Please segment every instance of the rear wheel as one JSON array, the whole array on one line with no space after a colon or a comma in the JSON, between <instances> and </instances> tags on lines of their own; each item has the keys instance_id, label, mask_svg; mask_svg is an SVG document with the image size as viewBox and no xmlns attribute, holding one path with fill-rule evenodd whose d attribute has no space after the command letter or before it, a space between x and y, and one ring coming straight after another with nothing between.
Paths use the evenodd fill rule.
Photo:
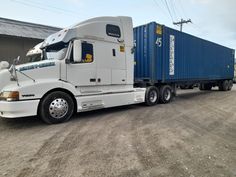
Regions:
<instances>
[{"instance_id":1,"label":"rear wheel","mask_svg":"<svg viewBox=\"0 0 236 177\"><path fill-rule=\"evenodd\" d=\"M45 123L52 124L61 123L69 120L73 114L74 110L74 104L73 100L69 94L59 91L57 91L55 92L50 93L44 97L40 103L38 112L40 117Z\"/></svg>"},{"instance_id":2,"label":"rear wheel","mask_svg":"<svg viewBox=\"0 0 236 177\"><path fill-rule=\"evenodd\" d=\"M154 86L151 86L147 88L145 96L145 104L149 106L152 106L158 103L159 99L159 92L158 88Z\"/></svg>"},{"instance_id":3,"label":"rear wheel","mask_svg":"<svg viewBox=\"0 0 236 177\"><path fill-rule=\"evenodd\" d=\"M233 81L231 80L229 80L229 82L228 86L229 84L228 88L229 92L233 87Z\"/></svg>"},{"instance_id":4,"label":"rear wheel","mask_svg":"<svg viewBox=\"0 0 236 177\"><path fill-rule=\"evenodd\" d=\"M222 81L219 85L219 90L222 91L227 91L229 88L229 81L227 80Z\"/></svg>"},{"instance_id":5,"label":"rear wheel","mask_svg":"<svg viewBox=\"0 0 236 177\"><path fill-rule=\"evenodd\" d=\"M165 86L161 86L160 93L160 102L164 104L169 103L172 99L173 97L172 90L171 86L167 85L163 85Z\"/></svg>"}]
</instances>

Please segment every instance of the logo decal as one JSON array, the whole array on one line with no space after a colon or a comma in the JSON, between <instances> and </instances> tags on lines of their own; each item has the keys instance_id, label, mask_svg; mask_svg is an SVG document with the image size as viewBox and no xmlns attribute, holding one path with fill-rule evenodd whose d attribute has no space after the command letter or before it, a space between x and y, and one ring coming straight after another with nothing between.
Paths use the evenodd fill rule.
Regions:
<instances>
[{"instance_id":1,"label":"logo decal","mask_svg":"<svg viewBox=\"0 0 236 177\"><path fill-rule=\"evenodd\" d=\"M22 67L17 70L21 71L32 70L32 69L43 68L48 67L55 66L55 62L47 62L49 63L44 63L31 65Z\"/></svg>"}]
</instances>

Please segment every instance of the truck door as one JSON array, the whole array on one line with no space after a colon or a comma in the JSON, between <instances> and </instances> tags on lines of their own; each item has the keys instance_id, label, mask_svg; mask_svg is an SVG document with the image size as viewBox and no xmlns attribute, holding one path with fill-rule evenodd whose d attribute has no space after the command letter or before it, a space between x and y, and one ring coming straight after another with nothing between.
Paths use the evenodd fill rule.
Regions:
<instances>
[{"instance_id":1,"label":"truck door","mask_svg":"<svg viewBox=\"0 0 236 177\"><path fill-rule=\"evenodd\" d=\"M67 65L67 81L73 84L74 86L81 87L95 86L96 84L97 73L96 72L96 60L94 56L94 47L95 43L90 41L82 40L81 41L81 49L77 49L80 50L81 50L81 61L79 62L73 62L73 55L70 57L71 63ZM75 49L72 49L72 54Z\"/></svg>"}]
</instances>

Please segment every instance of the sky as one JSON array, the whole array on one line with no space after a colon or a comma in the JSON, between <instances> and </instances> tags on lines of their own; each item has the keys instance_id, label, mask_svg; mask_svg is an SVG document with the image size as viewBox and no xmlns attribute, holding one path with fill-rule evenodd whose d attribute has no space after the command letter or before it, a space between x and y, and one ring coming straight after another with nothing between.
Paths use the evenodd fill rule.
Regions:
<instances>
[{"instance_id":1,"label":"sky","mask_svg":"<svg viewBox=\"0 0 236 177\"><path fill-rule=\"evenodd\" d=\"M173 25L173 22L179 21L181 18L186 19L191 19L193 23L185 24L183 27L183 31L188 33L226 46L231 48L236 49L236 0L49 0L5 0L1 2L0 9L0 17L47 25L64 28L93 17L104 16L131 16L133 19L134 26L142 25L154 21L160 24L163 24L172 28L179 29L178 26Z\"/></svg>"}]
</instances>

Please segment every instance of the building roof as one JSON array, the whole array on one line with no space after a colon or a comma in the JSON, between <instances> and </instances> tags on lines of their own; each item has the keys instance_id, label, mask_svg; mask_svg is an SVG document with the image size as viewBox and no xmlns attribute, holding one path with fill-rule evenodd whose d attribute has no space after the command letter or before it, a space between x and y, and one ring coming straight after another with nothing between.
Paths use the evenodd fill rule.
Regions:
<instances>
[{"instance_id":1,"label":"building roof","mask_svg":"<svg viewBox=\"0 0 236 177\"><path fill-rule=\"evenodd\" d=\"M13 20L4 18L0 18L0 35L4 35L11 36L28 38L37 39L44 39L50 35L61 30L61 28L54 27L38 24L31 23Z\"/></svg>"}]
</instances>

